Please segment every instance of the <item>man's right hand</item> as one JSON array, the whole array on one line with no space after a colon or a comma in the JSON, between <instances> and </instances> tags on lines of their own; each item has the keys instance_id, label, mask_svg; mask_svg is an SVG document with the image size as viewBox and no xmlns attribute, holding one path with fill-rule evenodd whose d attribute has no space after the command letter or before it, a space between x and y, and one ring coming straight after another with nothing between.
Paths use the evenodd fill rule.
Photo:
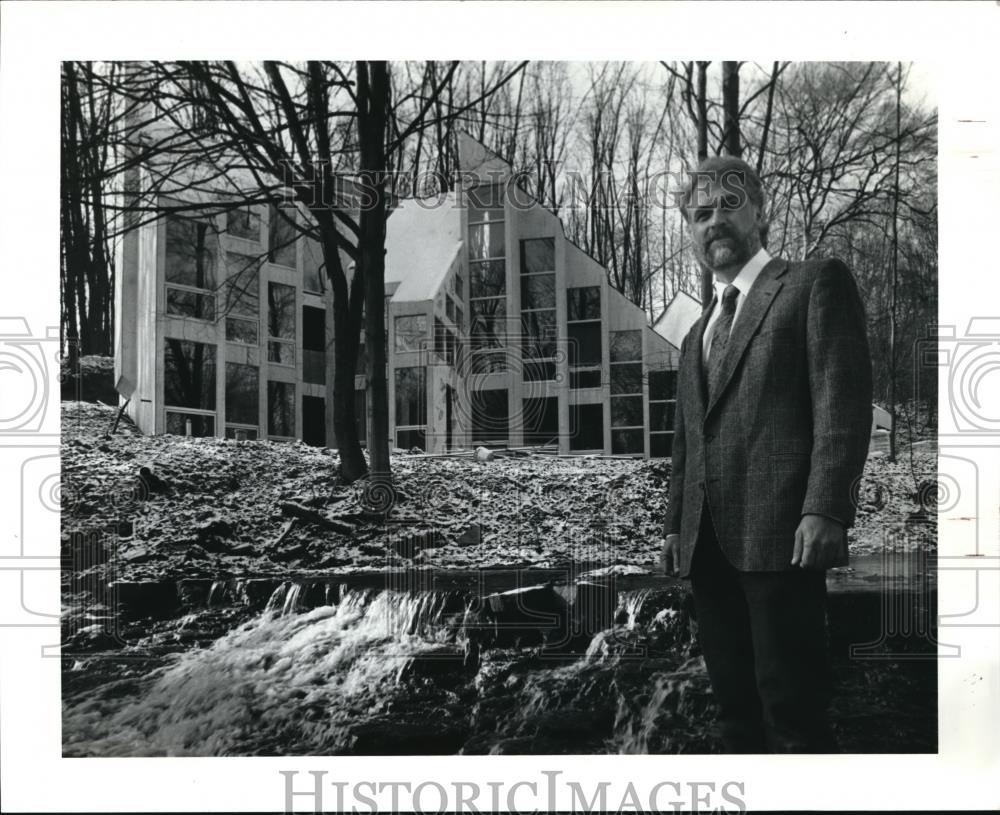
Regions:
<instances>
[{"instance_id":1,"label":"man's right hand","mask_svg":"<svg viewBox=\"0 0 1000 815\"><path fill-rule=\"evenodd\" d=\"M661 571L668 576L679 576L680 572L680 538L679 534L668 534L665 539L660 564Z\"/></svg>"}]
</instances>

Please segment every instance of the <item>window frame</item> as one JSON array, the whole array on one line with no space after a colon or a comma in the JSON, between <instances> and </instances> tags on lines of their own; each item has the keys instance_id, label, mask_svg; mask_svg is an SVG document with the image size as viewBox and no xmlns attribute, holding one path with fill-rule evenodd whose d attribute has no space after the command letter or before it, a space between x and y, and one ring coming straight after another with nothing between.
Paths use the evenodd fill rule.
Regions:
<instances>
[{"instance_id":1,"label":"window frame","mask_svg":"<svg viewBox=\"0 0 1000 815\"><path fill-rule=\"evenodd\" d=\"M298 356L296 347L298 330L298 300L295 286L276 280L268 280L267 303L267 317L266 321L267 329L267 359L269 364L277 365L283 367L295 368ZM280 287L290 290L291 298L289 307L292 323L291 337L275 336L271 334L272 320L272 287ZM272 354L273 348L287 347L291 349L291 361L281 361Z\"/></svg>"},{"instance_id":2,"label":"window frame","mask_svg":"<svg viewBox=\"0 0 1000 815\"><path fill-rule=\"evenodd\" d=\"M597 363L578 364L569 359L568 364L570 376L570 390L588 390L603 387L604 340L603 323L603 293L601 284L594 285L566 287L567 303L567 342L573 342L569 336L571 326L579 326L596 325L599 339L600 351L600 358ZM596 289L598 293L598 318L590 317L582 319L570 319L570 300L572 292L586 289ZM574 381L574 375L597 372L600 381L597 385L581 386L576 385Z\"/></svg>"},{"instance_id":3,"label":"window frame","mask_svg":"<svg viewBox=\"0 0 1000 815\"><path fill-rule=\"evenodd\" d=\"M216 295L214 291L176 283L165 283L164 314L169 317L177 319L192 320L203 323L214 324L217 320ZM200 317L171 310L170 295L171 291L175 291L193 294L197 297L204 298L210 302L211 317Z\"/></svg>"},{"instance_id":4,"label":"window frame","mask_svg":"<svg viewBox=\"0 0 1000 815\"><path fill-rule=\"evenodd\" d=\"M429 416L428 403L428 393L429 379L426 365L396 365L393 369L393 409L394 427L393 440L396 447L401 447L398 443L398 431L418 431L423 432L426 452L426 440ZM408 422L404 424L400 422L400 372L414 370L419 372L418 380L422 379L422 402L417 411L417 418L424 418L422 423Z\"/></svg>"},{"instance_id":5,"label":"window frame","mask_svg":"<svg viewBox=\"0 0 1000 815\"><path fill-rule=\"evenodd\" d=\"M295 382L267 378L267 391L265 396L266 404L266 420L265 425L266 433L266 437L271 440L288 441L294 441L296 438L296 417L299 409L298 398L298 388ZM271 390L269 386L273 384L286 386L291 388L292 398L291 417L292 429L291 435L287 435L271 432Z\"/></svg>"},{"instance_id":6,"label":"window frame","mask_svg":"<svg viewBox=\"0 0 1000 815\"><path fill-rule=\"evenodd\" d=\"M653 455L653 442L662 438L667 438L671 454L662 458L671 458L674 432L673 426L676 420L677 398L677 369L662 369L648 372L647 377L649 382L647 406L648 414L647 422L649 427L649 450L650 458L661 458ZM670 374L673 374L673 398L661 399L653 397L652 379L655 374ZM653 407L662 405L666 411L670 411L672 406L674 421L670 422L672 428L668 430L653 430L652 418Z\"/></svg>"}]
</instances>

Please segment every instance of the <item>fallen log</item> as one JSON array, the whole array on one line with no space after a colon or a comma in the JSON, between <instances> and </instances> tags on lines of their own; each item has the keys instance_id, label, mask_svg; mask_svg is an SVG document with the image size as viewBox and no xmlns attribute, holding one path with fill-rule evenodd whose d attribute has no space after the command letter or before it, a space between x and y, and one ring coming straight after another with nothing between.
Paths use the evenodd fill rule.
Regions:
<instances>
[{"instance_id":1,"label":"fallen log","mask_svg":"<svg viewBox=\"0 0 1000 815\"><path fill-rule=\"evenodd\" d=\"M284 515L345 535L352 535L355 531L355 527L347 523L329 518L317 511L294 502L282 502L279 507Z\"/></svg>"}]
</instances>

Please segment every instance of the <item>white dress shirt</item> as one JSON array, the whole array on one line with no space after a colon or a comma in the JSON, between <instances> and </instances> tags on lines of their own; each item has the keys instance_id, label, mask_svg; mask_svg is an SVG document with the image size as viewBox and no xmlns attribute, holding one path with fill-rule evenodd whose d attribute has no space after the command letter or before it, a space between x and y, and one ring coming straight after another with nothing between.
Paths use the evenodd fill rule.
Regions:
<instances>
[{"instance_id":1,"label":"white dress shirt","mask_svg":"<svg viewBox=\"0 0 1000 815\"><path fill-rule=\"evenodd\" d=\"M755 255L747 262L731 283L739 290L730 331L738 318L741 309L752 287L765 265L772 259L762 246ZM714 283L715 293L715 304L712 312L707 322L703 336L703 360L707 361L709 357L713 326L721 314L721 306L723 293L729 284L716 279Z\"/></svg>"}]
</instances>

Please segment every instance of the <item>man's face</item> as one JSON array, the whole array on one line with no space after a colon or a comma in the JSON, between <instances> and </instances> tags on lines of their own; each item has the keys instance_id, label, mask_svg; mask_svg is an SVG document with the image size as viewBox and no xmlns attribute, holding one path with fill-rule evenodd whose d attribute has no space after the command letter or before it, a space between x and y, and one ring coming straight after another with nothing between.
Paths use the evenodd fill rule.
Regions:
<instances>
[{"instance_id":1,"label":"man's face","mask_svg":"<svg viewBox=\"0 0 1000 815\"><path fill-rule=\"evenodd\" d=\"M730 280L761 247L760 239L761 215L758 207L752 203L737 173L730 173L719 179L700 178L688 208L696 258L702 265Z\"/></svg>"}]
</instances>

